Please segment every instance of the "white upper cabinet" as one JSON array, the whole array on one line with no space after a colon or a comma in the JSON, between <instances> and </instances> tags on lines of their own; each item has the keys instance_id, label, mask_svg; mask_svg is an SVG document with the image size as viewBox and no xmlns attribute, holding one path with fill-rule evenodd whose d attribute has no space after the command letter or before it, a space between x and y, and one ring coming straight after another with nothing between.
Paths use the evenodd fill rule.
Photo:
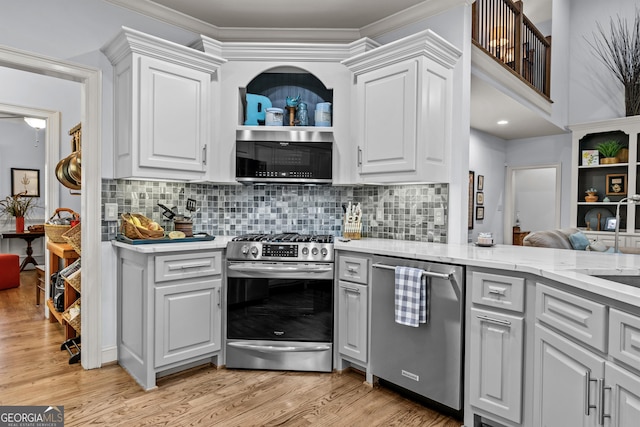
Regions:
<instances>
[{"instance_id":1,"label":"white upper cabinet","mask_svg":"<svg viewBox=\"0 0 640 427\"><path fill-rule=\"evenodd\" d=\"M182 179L187 180L204 179L207 171L207 150L211 148L214 123L212 95L219 79L217 72L224 59L129 29L124 27L122 32L102 50L114 66L115 111L114 178Z\"/></svg>"},{"instance_id":2,"label":"white upper cabinet","mask_svg":"<svg viewBox=\"0 0 640 427\"><path fill-rule=\"evenodd\" d=\"M430 30L426 30L355 56L342 62L354 73L352 121L352 132L356 141L356 162L349 167L357 168L359 174L358 181L363 183L374 182L406 182L411 181L434 182L448 182L451 155L453 70L461 54L459 50Z\"/></svg>"}]
</instances>

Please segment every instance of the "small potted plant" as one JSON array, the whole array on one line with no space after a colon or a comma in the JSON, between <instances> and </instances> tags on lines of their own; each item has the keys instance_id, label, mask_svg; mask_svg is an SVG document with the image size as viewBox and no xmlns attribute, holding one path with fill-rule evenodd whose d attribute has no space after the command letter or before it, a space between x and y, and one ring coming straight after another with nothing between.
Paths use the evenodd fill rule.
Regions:
<instances>
[{"instance_id":1,"label":"small potted plant","mask_svg":"<svg viewBox=\"0 0 640 427\"><path fill-rule=\"evenodd\" d=\"M596 202L598 199L597 192L598 192L596 188L591 187L585 191L587 195L586 197L585 195L585 201L588 202Z\"/></svg>"},{"instance_id":2,"label":"small potted plant","mask_svg":"<svg viewBox=\"0 0 640 427\"><path fill-rule=\"evenodd\" d=\"M13 196L7 196L4 200L0 200L0 216L9 217L16 217L16 232L24 232L24 218L29 215L32 210L36 207L36 198L32 197L23 197L24 192Z\"/></svg>"},{"instance_id":3,"label":"small potted plant","mask_svg":"<svg viewBox=\"0 0 640 427\"><path fill-rule=\"evenodd\" d=\"M596 148L599 152L602 157L600 160L600 164L611 164L618 163L617 155L620 150L622 146L618 140L608 140L597 144Z\"/></svg>"}]
</instances>

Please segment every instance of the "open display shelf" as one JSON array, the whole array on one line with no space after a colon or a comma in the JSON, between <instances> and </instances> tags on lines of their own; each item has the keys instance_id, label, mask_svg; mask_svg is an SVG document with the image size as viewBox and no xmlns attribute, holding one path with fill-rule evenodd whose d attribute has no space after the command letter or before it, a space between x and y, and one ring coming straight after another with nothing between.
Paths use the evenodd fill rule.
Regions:
<instances>
[{"instance_id":1,"label":"open display shelf","mask_svg":"<svg viewBox=\"0 0 640 427\"><path fill-rule=\"evenodd\" d=\"M613 243L614 236L611 219L615 218L618 204L621 200L640 192L640 183L638 179L640 168L640 152L638 145L640 130L640 116L570 126L573 142L572 169L572 203L571 226L583 230L592 238ZM620 206L620 246L640 247L640 206L623 202ZM618 140L628 151L628 159L619 153L617 163L602 164L602 156L598 154L594 159L589 153L597 153L597 144L609 140ZM589 187L597 189L598 200L594 202L585 201L586 191ZM622 183L620 188L614 187L614 183ZM609 201L602 201L607 197Z\"/></svg>"},{"instance_id":2,"label":"open display shelf","mask_svg":"<svg viewBox=\"0 0 640 427\"><path fill-rule=\"evenodd\" d=\"M287 68L278 68L264 72L258 75L244 87L239 88L239 93L241 110L238 115L239 129L256 128L256 126L244 126L247 115L247 109L252 107L247 102L247 94L263 96L269 98L273 108L280 108L284 110L285 119L289 116L285 107L287 97L294 98L300 95L300 101L307 104L308 112L308 126L288 126L286 119L283 127L272 127L281 130L285 129L301 131L314 131L320 129L331 129L326 127L315 127L315 110L318 103L328 102L333 103L333 90L327 88L316 76L301 69L289 67ZM271 128L266 126L260 126L260 129Z\"/></svg>"}]
</instances>

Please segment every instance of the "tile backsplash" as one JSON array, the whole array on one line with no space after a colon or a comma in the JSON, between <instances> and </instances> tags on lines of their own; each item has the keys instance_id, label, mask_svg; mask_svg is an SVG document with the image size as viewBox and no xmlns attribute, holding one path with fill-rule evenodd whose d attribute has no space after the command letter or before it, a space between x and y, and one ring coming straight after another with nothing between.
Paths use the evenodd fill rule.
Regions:
<instances>
[{"instance_id":1,"label":"tile backsplash","mask_svg":"<svg viewBox=\"0 0 640 427\"><path fill-rule=\"evenodd\" d=\"M158 202L170 208L176 207L177 213L189 215L185 207L188 198L196 200L196 210L193 214L193 230L218 235L234 236L249 233L294 232L304 233L342 235L343 202L361 203L363 214L363 236L367 237L447 243L447 229L448 184L436 184L375 186L357 186L257 185L253 186L204 184L149 181L102 179L102 203L118 203L118 213L131 212L140 213L158 222L167 230L172 230L173 223L165 220ZM110 240L115 238L120 223L102 221L102 240ZM444 208L445 225L439 226L434 225L435 208Z\"/></svg>"}]
</instances>

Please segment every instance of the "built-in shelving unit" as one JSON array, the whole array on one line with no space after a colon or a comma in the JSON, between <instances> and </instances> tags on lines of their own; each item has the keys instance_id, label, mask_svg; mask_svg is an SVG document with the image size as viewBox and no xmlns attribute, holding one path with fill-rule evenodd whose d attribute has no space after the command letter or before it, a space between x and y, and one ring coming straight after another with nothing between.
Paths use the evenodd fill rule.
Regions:
<instances>
[{"instance_id":1,"label":"built-in shelving unit","mask_svg":"<svg viewBox=\"0 0 640 427\"><path fill-rule=\"evenodd\" d=\"M640 116L631 117L569 126L573 133L572 138L572 202L571 225L587 232L589 236L613 245L614 235L610 219L615 218L617 206L622 199L640 193L640 183L638 179L640 168L640 152L638 145L640 130ZM640 206L623 202L620 206L620 246L640 247ZM597 161L587 159L589 150L597 150L597 144L609 140L617 140L628 148L628 160L619 155L616 163L603 165L601 155ZM594 202L585 201L586 191L589 187L597 189L598 200ZM613 183L621 183L620 191L614 191Z\"/></svg>"}]
</instances>

